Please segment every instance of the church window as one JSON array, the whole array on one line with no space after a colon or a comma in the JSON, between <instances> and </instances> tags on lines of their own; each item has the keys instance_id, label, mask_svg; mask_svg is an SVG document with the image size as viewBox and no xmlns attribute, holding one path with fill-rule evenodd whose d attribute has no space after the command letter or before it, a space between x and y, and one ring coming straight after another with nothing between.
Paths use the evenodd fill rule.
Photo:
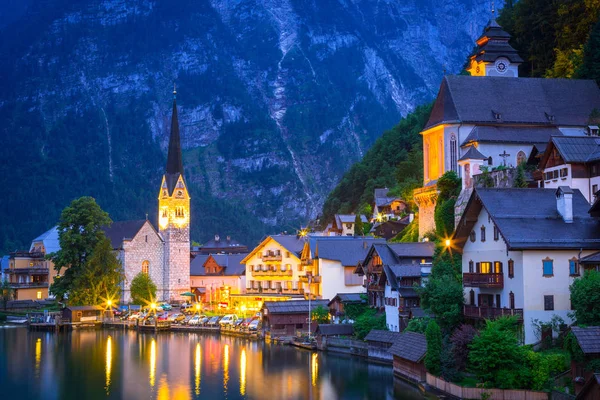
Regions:
<instances>
[{"instance_id":1,"label":"church window","mask_svg":"<svg viewBox=\"0 0 600 400\"><path fill-rule=\"evenodd\" d=\"M456 136L452 133L450 140L450 146L451 170L455 172L459 172L457 170L457 143Z\"/></svg>"},{"instance_id":2,"label":"church window","mask_svg":"<svg viewBox=\"0 0 600 400\"><path fill-rule=\"evenodd\" d=\"M526 156L525 152L521 151L520 150L517 154L517 166L522 164L526 162Z\"/></svg>"},{"instance_id":3,"label":"church window","mask_svg":"<svg viewBox=\"0 0 600 400\"><path fill-rule=\"evenodd\" d=\"M443 139L439 139L438 150L438 176L441 176L444 172L444 165L443 150Z\"/></svg>"},{"instance_id":4,"label":"church window","mask_svg":"<svg viewBox=\"0 0 600 400\"><path fill-rule=\"evenodd\" d=\"M148 242L148 235L145 235L145 242Z\"/></svg>"},{"instance_id":5,"label":"church window","mask_svg":"<svg viewBox=\"0 0 600 400\"><path fill-rule=\"evenodd\" d=\"M476 235L474 229L470 234L470 240L471 242L475 242L476 238Z\"/></svg>"},{"instance_id":6,"label":"church window","mask_svg":"<svg viewBox=\"0 0 600 400\"><path fill-rule=\"evenodd\" d=\"M488 161L488 165L491 165L489 166L493 165L493 160L491 156L490 156L487 161Z\"/></svg>"},{"instance_id":7,"label":"church window","mask_svg":"<svg viewBox=\"0 0 600 400\"><path fill-rule=\"evenodd\" d=\"M149 262L150 261L146 260L142 262L142 273L147 274L149 273Z\"/></svg>"},{"instance_id":8,"label":"church window","mask_svg":"<svg viewBox=\"0 0 600 400\"><path fill-rule=\"evenodd\" d=\"M486 240L486 230L485 226L482 226L481 229L481 242L485 242Z\"/></svg>"},{"instance_id":9,"label":"church window","mask_svg":"<svg viewBox=\"0 0 600 400\"><path fill-rule=\"evenodd\" d=\"M177 206L176 209L176 217L180 218L184 217L184 207L180 206Z\"/></svg>"},{"instance_id":10,"label":"church window","mask_svg":"<svg viewBox=\"0 0 600 400\"><path fill-rule=\"evenodd\" d=\"M165 207L162 211L162 216L163 218L167 218L168 216L168 211Z\"/></svg>"}]
</instances>

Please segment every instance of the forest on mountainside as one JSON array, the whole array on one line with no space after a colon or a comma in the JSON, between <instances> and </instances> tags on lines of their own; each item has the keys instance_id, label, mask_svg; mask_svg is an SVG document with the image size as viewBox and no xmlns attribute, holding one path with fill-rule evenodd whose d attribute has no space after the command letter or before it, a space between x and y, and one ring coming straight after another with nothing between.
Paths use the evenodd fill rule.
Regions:
<instances>
[{"instance_id":1,"label":"forest on mountainside","mask_svg":"<svg viewBox=\"0 0 600 400\"><path fill-rule=\"evenodd\" d=\"M511 45L518 50L524 62L520 67L520 77L532 77L593 79L600 85L600 0L561 0L557 1L529 0L513 1L507 0L497 22L512 36ZM375 188L388 187L394 195L399 195L412 204L412 189L421 186L423 165L422 154L422 142L419 132L428 120L432 104L419 107L404 118L393 128L380 137L362 159L351 167L325 201L320 223L326 225L336 213L361 213L369 217Z\"/></svg>"}]
</instances>

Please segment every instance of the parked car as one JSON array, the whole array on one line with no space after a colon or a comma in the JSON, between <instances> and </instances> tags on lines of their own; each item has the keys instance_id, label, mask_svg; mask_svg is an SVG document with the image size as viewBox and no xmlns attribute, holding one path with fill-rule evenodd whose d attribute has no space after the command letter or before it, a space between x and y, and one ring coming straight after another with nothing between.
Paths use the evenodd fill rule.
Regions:
<instances>
[{"instance_id":1,"label":"parked car","mask_svg":"<svg viewBox=\"0 0 600 400\"><path fill-rule=\"evenodd\" d=\"M239 318L233 324L233 328L237 330L241 330L242 328L242 324L244 320L245 319Z\"/></svg>"},{"instance_id":2,"label":"parked car","mask_svg":"<svg viewBox=\"0 0 600 400\"><path fill-rule=\"evenodd\" d=\"M210 318L208 322L205 324L208 326L217 326L217 325L219 322L220 317L216 316Z\"/></svg>"},{"instance_id":3,"label":"parked car","mask_svg":"<svg viewBox=\"0 0 600 400\"><path fill-rule=\"evenodd\" d=\"M241 327L242 329L247 330L249 325L254 319L252 318L247 318L242 320Z\"/></svg>"},{"instance_id":4,"label":"parked car","mask_svg":"<svg viewBox=\"0 0 600 400\"><path fill-rule=\"evenodd\" d=\"M186 315L185 317L184 315L184 320L181 321L180 324L185 325L187 325L193 316L191 315Z\"/></svg>"},{"instance_id":5,"label":"parked car","mask_svg":"<svg viewBox=\"0 0 600 400\"><path fill-rule=\"evenodd\" d=\"M188 325L192 326L196 326L200 324L200 316L194 316L188 321Z\"/></svg>"},{"instance_id":6,"label":"parked car","mask_svg":"<svg viewBox=\"0 0 600 400\"><path fill-rule=\"evenodd\" d=\"M254 319L256 320L251 321L249 325L248 326L248 331L253 332L255 332L259 330L260 329L260 325L261 323L259 319Z\"/></svg>"},{"instance_id":7,"label":"parked car","mask_svg":"<svg viewBox=\"0 0 600 400\"><path fill-rule=\"evenodd\" d=\"M166 313L160 314L157 315L157 320L160 321L167 321L169 316L168 313L164 312Z\"/></svg>"},{"instance_id":8,"label":"parked car","mask_svg":"<svg viewBox=\"0 0 600 400\"><path fill-rule=\"evenodd\" d=\"M227 325L229 326L233 326L237 319L237 316L233 314L227 314L229 315L225 315L219 322L220 325L223 326Z\"/></svg>"},{"instance_id":9,"label":"parked car","mask_svg":"<svg viewBox=\"0 0 600 400\"><path fill-rule=\"evenodd\" d=\"M207 323L210 319L209 317L205 316L201 316L200 323L202 325L206 325Z\"/></svg>"},{"instance_id":10,"label":"parked car","mask_svg":"<svg viewBox=\"0 0 600 400\"><path fill-rule=\"evenodd\" d=\"M158 304L157 308L162 309L164 311L170 311L172 310L172 306L169 304L165 302L163 302Z\"/></svg>"},{"instance_id":11,"label":"parked car","mask_svg":"<svg viewBox=\"0 0 600 400\"><path fill-rule=\"evenodd\" d=\"M131 321L137 320L139 317L139 313L134 313L136 312L132 313L128 316L128 320Z\"/></svg>"},{"instance_id":12,"label":"parked car","mask_svg":"<svg viewBox=\"0 0 600 400\"><path fill-rule=\"evenodd\" d=\"M186 316L181 313L176 313L169 316L168 320L174 323L180 323L185 320Z\"/></svg>"}]
</instances>

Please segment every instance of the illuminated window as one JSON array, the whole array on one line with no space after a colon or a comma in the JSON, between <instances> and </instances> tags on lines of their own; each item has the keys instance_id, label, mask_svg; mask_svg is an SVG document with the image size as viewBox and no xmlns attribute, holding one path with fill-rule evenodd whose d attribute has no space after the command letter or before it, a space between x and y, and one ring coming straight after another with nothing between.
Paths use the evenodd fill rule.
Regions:
<instances>
[{"instance_id":1,"label":"illuminated window","mask_svg":"<svg viewBox=\"0 0 600 400\"><path fill-rule=\"evenodd\" d=\"M480 265L480 273L488 274L492 272L492 263L490 262L481 262Z\"/></svg>"},{"instance_id":2,"label":"illuminated window","mask_svg":"<svg viewBox=\"0 0 600 400\"><path fill-rule=\"evenodd\" d=\"M146 260L142 262L142 273L147 274L149 273L149 261Z\"/></svg>"},{"instance_id":3,"label":"illuminated window","mask_svg":"<svg viewBox=\"0 0 600 400\"><path fill-rule=\"evenodd\" d=\"M36 299L42 299L42 293L41 291L37 291L36 297L38 298Z\"/></svg>"},{"instance_id":4,"label":"illuminated window","mask_svg":"<svg viewBox=\"0 0 600 400\"><path fill-rule=\"evenodd\" d=\"M176 210L176 217L180 218L184 217L184 207L182 206L177 206L175 212Z\"/></svg>"}]
</instances>

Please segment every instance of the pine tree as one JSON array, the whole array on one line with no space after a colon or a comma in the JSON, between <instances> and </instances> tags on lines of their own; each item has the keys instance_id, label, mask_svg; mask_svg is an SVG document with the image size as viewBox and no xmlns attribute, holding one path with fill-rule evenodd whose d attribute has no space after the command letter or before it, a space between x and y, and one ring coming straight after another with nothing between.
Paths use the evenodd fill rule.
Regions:
<instances>
[{"instance_id":1,"label":"pine tree","mask_svg":"<svg viewBox=\"0 0 600 400\"><path fill-rule=\"evenodd\" d=\"M517 167L517 174L514 182L513 185L515 188L526 188L528 185L526 181L525 176L524 166L525 165L521 164Z\"/></svg>"},{"instance_id":2,"label":"pine tree","mask_svg":"<svg viewBox=\"0 0 600 400\"><path fill-rule=\"evenodd\" d=\"M589 79L594 79L600 86L600 19L595 25L591 33L589 38L584 47L583 57L583 61L581 66L576 74L576 78Z\"/></svg>"},{"instance_id":3,"label":"pine tree","mask_svg":"<svg viewBox=\"0 0 600 400\"><path fill-rule=\"evenodd\" d=\"M361 216L360 214L357 214L355 218L354 235L355 236L364 236L364 228Z\"/></svg>"},{"instance_id":4,"label":"pine tree","mask_svg":"<svg viewBox=\"0 0 600 400\"><path fill-rule=\"evenodd\" d=\"M435 320L433 320L428 323L425 333L427 344L427 351L425 359L425 366L430 373L434 375L439 376L441 372L441 362L442 338L441 329Z\"/></svg>"}]
</instances>

